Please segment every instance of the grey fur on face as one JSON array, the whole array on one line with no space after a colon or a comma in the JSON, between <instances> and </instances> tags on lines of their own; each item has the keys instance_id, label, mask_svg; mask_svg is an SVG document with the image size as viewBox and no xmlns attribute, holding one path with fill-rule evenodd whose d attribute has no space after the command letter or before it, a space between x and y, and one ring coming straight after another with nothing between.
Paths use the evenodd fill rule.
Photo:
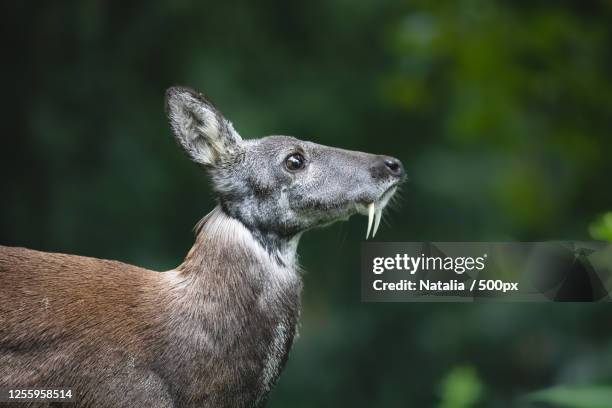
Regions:
<instances>
[{"instance_id":1,"label":"grey fur on face","mask_svg":"<svg viewBox=\"0 0 612 408\"><path fill-rule=\"evenodd\" d=\"M376 225L380 220L380 213L394 191L394 187L405 179L401 163L395 158L329 147L287 136L270 136L259 139L243 140L233 127L205 97L187 88L171 88L167 94L167 106L171 125L179 144L193 161L206 167L212 177L214 190L218 195L221 207L228 215L239 220L248 228L268 247L296 236L306 230L347 218L355 213L369 214L371 223L374 210L377 216ZM295 155L303 160L303 168L293 170L287 167L287 160Z\"/></svg>"}]
</instances>

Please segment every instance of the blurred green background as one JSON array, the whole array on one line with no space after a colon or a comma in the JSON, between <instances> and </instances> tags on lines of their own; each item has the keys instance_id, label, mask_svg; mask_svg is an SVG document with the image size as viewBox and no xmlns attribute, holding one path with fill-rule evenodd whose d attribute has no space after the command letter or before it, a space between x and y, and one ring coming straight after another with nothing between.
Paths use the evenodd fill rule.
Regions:
<instances>
[{"instance_id":1,"label":"blurred green background","mask_svg":"<svg viewBox=\"0 0 612 408\"><path fill-rule=\"evenodd\" d=\"M7 2L3 3L2 126L0 244L116 259L164 271L178 265L193 242L192 226L215 205L206 175L184 157L173 141L163 110L164 89L173 84L189 85L209 95L245 138L284 133L321 143L400 157L411 179L396 210L391 212L377 239L387 241L612 239L612 1L405 1L317 0L305 2L101 1L83 0L79 2ZM301 262L306 270L301 329L288 365L270 399L269 407L504 407L521 405L521 397L533 391L558 386L586 386L612 384L612 309L607 304L364 304L360 303L359 248L365 232L365 217L355 217L348 222L304 235L300 248Z\"/></svg>"}]
</instances>

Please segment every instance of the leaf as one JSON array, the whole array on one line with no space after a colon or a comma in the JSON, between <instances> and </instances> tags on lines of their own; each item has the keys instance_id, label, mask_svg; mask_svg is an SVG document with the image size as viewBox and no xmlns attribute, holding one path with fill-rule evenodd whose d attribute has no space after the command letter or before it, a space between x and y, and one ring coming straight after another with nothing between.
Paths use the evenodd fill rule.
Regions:
<instances>
[{"instance_id":1,"label":"leaf","mask_svg":"<svg viewBox=\"0 0 612 408\"><path fill-rule=\"evenodd\" d=\"M612 212L607 212L609 213L604 214L601 218L594 222L590 225L589 230L591 236L596 239L604 240L612 242Z\"/></svg>"},{"instance_id":2,"label":"leaf","mask_svg":"<svg viewBox=\"0 0 612 408\"><path fill-rule=\"evenodd\" d=\"M612 405L612 387L608 386L585 386L581 387L556 387L535 392L526 396L526 399L533 402L540 402L552 404L557 407L574 408L610 408Z\"/></svg>"},{"instance_id":3,"label":"leaf","mask_svg":"<svg viewBox=\"0 0 612 408\"><path fill-rule=\"evenodd\" d=\"M469 408L474 406L478 401L482 393L482 385L474 368L469 366L461 366L453 369L445 378L442 385L442 400L439 408Z\"/></svg>"}]
</instances>

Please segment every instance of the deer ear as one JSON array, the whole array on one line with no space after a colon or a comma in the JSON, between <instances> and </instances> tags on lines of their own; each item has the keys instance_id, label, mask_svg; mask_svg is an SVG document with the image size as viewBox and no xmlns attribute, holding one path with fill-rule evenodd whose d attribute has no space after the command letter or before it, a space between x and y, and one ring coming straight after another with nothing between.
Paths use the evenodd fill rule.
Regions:
<instances>
[{"instance_id":1,"label":"deer ear","mask_svg":"<svg viewBox=\"0 0 612 408\"><path fill-rule=\"evenodd\" d=\"M171 87L166 92L166 109L168 117L178 143L192 160L200 164L213 167L230 159L238 152L241 139L239 135L234 129L231 123L201 94L191 89L182 87Z\"/></svg>"}]
</instances>

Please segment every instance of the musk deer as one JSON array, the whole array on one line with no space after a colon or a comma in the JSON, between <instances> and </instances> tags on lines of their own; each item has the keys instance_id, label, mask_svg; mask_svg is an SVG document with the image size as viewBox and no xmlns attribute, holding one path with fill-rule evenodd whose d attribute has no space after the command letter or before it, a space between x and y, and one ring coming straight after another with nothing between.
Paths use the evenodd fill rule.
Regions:
<instances>
[{"instance_id":1,"label":"musk deer","mask_svg":"<svg viewBox=\"0 0 612 408\"><path fill-rule=\"evenodd\" d=\"M376 233L382 211L404 177L403 165L395 158L333 148L284 136L273 136L243 141L230 122L202 95L188 88L172 87L166 93L166 107L171 127L185 153L209 172L219 204L198 223L195 243L182 263L171 271L157 272L114 261L0 246L0 388L71 387L78 407L262 407L285 364L294 336L300 308L301 277L296 260L296 248L302 232L360 213L369 216L367 235Z\"/></svg>"}]
</instances>

